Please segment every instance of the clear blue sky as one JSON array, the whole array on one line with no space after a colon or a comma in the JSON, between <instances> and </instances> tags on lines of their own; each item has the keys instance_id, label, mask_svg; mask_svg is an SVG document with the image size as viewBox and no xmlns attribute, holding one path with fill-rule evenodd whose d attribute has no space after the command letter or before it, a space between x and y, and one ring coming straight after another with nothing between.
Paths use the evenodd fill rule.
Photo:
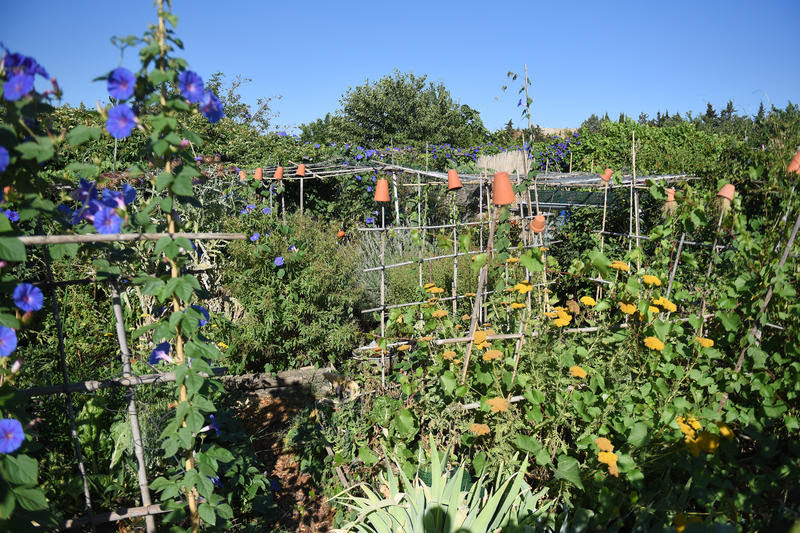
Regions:
<instances>
[{"instance_id":1,"label":"clear blue sky","mask_svg":"<svg viewBox=\"0 0 800 533\"><path fill-rule=\"evenodd\" d=\"M789 101L800 102L800 31L800 0L689 0L608 2L575 0L567 2L379 1L302 2L174 0L174 10L180 19L176 35L183 39L189 67L205 78L219 69L231 78L239 74L254 80L240 91L251 105L260 96L283 96L273 104L276 128L289 128L335 111L346 88L390 74L396 68L443 82L455 99L478 110L487 128L497 129L510 119L521 125L516 87L501 93L508 70L520 71L528 63L535 123L548 127L577 126L592 113L617 118L621 111L636 118L643 111L653 116L659 110L704 112L708 100L719 110L731 98L738 112L755 114L760 101L782 107ZM119 65L119 52L108 40L113 35L141 34L156 13L151 1L41 0L34 2L7 2L0 23L0 40L12 50L33 56L59 79L68 104L88 103L106 98L105 85L91 80ZM129 49L121 64L135 70L138 55Z\"/></svg>"}]
</instances>

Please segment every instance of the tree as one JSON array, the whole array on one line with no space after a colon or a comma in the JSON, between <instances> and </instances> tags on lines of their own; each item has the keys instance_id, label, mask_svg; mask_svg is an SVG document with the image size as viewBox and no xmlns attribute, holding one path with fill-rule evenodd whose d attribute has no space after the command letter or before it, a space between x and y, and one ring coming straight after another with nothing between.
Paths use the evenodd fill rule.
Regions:
<instances>
[{"instance_id":1,"label":"tree","mask_svg":"<svg viewBox=\"0 0 800 533\"><path fill-rule=\"evenodd\" d=\"M427 77L395 70L394 74L347 90L340 100L341 108L336 115L342 120L337 126L340 141L349 141L373 147L385 146L391 144L438 144L449 143L455 146L467 146L484 142L488 135L478 112L466 105L456 103L444 85L427 82Z\"/></svg>"},{"instance_id":2,"label":"tree","mask_svg":"<svg viewBox=\"0 0 800 533\"><path fill-rule=\"evenodd\" d=\"M581 130L583 130L584 134L591 133L596 133L600 131L601 127L601 121L597 115L593 113L581 125Z\"/></svg>"}]
</instances>

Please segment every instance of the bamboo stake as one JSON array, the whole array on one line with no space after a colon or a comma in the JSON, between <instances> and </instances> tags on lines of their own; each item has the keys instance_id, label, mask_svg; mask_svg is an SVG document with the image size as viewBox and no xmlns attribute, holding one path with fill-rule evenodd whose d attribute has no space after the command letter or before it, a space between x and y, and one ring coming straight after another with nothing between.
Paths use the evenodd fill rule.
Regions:
<instances>
[{"instance_id":1,"label":"bamboo stake","mask_svg":"<svg viewBox=\"0 0 800 533\"><path fill-rule=\"evenodd\" d=\"M94 530L94 524L98 524L108 522L113 522L144 516L152 518L152 515L167 513L173 511L170 509L162 509L159 503L145 507L137 507L122 509L74 519L65 520L59 526L60 529L71 529L89 523Z\"/></svg>"},{"instance_id":2,"label":"bamboo stake","mask_svg":"<svg viewBox=\"0 0 800 533\"><path fill-rule=\"evenodd\" d=\"M665 298L669 299L671 292L675 275L682 251L684 243L685 237L685 232L682 232L679 243L672 269L671 270L669 278L668 285Z\"/></svg>"},{"instance_id":3,"label":"bamboo stake","mask_svg":"<svg viewBox=\"0 0 800 533\"><path fill-rule=\"evenodd\" d=\"M715 231L715 237L713 243L705 280L710 280L711 273L716 255L716 247L718 240L719 232L725 213L722 209L721 211ZM701 314L702 316L705 312L707 301L707 293L704 293L701 305ZM704 321L699 328L698 336L703 336Z\"/></svg>"},{"instance_id":4,"label":"bamboo stake","mask_svg":"<svg viewBox=\"0 0 800 533\"><path fill-rule=\"evenodd\" d=\"M381 249L380 253L381 269L380 301L381 307L381 320L380 324L381 330L381 339L385 339L385 314L386 312L385 301L385 237L386 239L385 231L381 231ZM385 362L385 350L381 349L381 377L382 387L386 387L385 376L386 367ZM385 229L385 208L382 202L381 207L381 227Z\"/></svg>"},{"instance_id":5,"label":"bamboo stake","mask_svg":"<svg viewBox=\"0 0 800 533\"><path fill-rule=\"evenodd\" d=\"M422 188L421 184L418 184L417 189L418 200L417 211L418 216L417 223L418 226L422 227L424 224L422 220ZM423 285L422 277L423 241L421 234L420 237L419 255L418 272L418 283L421 288ZM419 183L419 174L417 174L418 180Z\"/></svg>"},{"instance_id":6,"label":"bamboo stake","mask_svg":"<svg viewBox=\"0 0 800 533\"><path fill-rule=\"evenodd\" d=\"M452 232L453 246L453 271L452 294L453 299L452 302L452 307L453 317L455 318L457 311L457 299L456 297L458 293L458 268L457 225L457 210L455 198L455 192L453 192L451 197L452 205L452 215L454 223Z\"/></svg>"},{"instance_id":7,"label":"bamboo stake","mask_svg":"<svg viewBox=\"0 0 800 533\"><path fill-rule=\"evenodd\" d=\"M135 393L133 387L128 387L126 393L128 401L128 413L135 455L138 467L137 472L137 477L143 507L148 507L152 504L147 476L142 437L139 422ZM120 300L118 285L116 280L111 279L110 286L117 338L120 350L123 374L123 378L129 378L132 374L124 321ZM147 533L156 532L154 517L148 514L145 518Z\"/></svg>"},{"instance_id":8,"label":"bamboo stake","mask_svg":"<svg viewBox=\"0 0 800 533\"><path fill-rule=\"evenodd\" d=\"M635 179L630 180L629 207L629 233L632 234L633 228L633 209L634 197L633 199L634 191ZM635 141L635 132L632 132L632 156L635 160L635 151L634 147ZM632 248L632 239L629 239L629 243L628 250L630 251Z\"/></svg>"},{"instance_id":9,"label":"bamboo stake","mask_svg":"<svg viewBox=\"0 0 800 533\"><path fill-rule=\"evenodd\" d=\"M171 233L134 233L112 234L97 234L47 235L22 236L17 238L25 245L42 245L76 243L114 242L133 241L156 241L164 237L178 238L183 237L198 240L246 240L248 236L241 233L212 233L173 232Z\"/></svg>"},{"instance_id":10,"label":"bamboo stake","mask_svg":"<svg viewBox=\"0 0 800 533\"><path fill-rule=\"evenodd\" d=\"M303 215L304 211L304 184L305 178L301 176L300 181L300 214Z\"/></svg>"},{"instance_id":11,"label":"bamboo stake","mask_svg":"<svg viewBox=\"0 0 800 533\"><path fill-rule=\"evenodd\" d=\"M604 247L604 240L605 230L607 215L607 208L608 186L609 182L605 182L604 190L603 211L601 227L601 235L600 252L603 253ZM596 299L599 301L602 297L602 285L598 285L596 292ZM600 274L600 279L602 279L602 274Z\"/></svg>"}]
</instances>

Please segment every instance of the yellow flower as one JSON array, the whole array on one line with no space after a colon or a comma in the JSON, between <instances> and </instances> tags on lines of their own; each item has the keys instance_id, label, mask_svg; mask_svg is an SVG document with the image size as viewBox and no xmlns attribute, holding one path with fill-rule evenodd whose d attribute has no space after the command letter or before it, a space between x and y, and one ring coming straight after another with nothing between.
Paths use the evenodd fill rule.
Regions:
<instances>
[{"instance_id":1,"label":"yellow flower","mask_svg":"<svg viewBox=\"0 0 800 533\"><path fill-rule=\"evenodd\" d=\"M607 438L603 437L598 437L600 438L595 439L595 443L600 450L604 452L613 452L614 446Z\"/></svg>"},{"instance_id":2,"label":"yellow flower","mask_svg":"<svg viewBox=\"0 0 800 533\"><path fill-rule=\"evenodd\" d=\"M619 300L618 304L622 312L626 314L631 315L636 311L636 307L634 304L626 302L620 301Z\"/></svg>"},{"instance_id":3,"label":"yellow flower","mask_svg":"<svg viewBox=\"0 0 800 533\"><path fill-rule=\"evenodd\" d=\"M467 314L465 314L461 316L462 320L467 321L471 319L471 315Z\"/></svg>"},{"instance_id":4,"label":"yellow flower","mask_svg":"<svg viewBox=\"0 0 800 533\"><path fill-rule=\"evenodd\" d=\"M648 305L648 310L652 313L657 314L655 313L660 313L660 309L658 307L650 305L649 307Z\"/></svg>"},{"instance_id":5,"label":"yellow flower","mask_svg":"<svg viewBox=\"0 0 800 533\"><path fill-rule=\"evenodd\" d=\"M670 312L677 312L677 306L672 302L663 297L660 297L652 300L652 303Z\"/></svg>"},{"instance_id":6,"label":"yellow flower","mask_svg":"<svg viewBox=\"0 0 800 533\"><path fill-rule=\"evenodd\" d=\"M730 441L734 440L734 433L728 425L722 422L717 422L716 424L719 430L719 434L724 438Z\"/></svg>"},{"instance_id":7,"label":"yellow flower","mask_svg":"<svg viewBox=\"0 0 800 533\"><path fill-rule=\"evenodd\" d=\"M611 452L602 451L598 453L598 462L608 465L608 470L611 475L618 477L619 473L617 463L618 458L617 455Z\"/></svg>"},{"instance_id":8,"label":"yellow flower","mask_svg":"<svg viewBox=\"0 0 800 533\"><path fill-rule=\"evenodd\" d=\"M419 341L422 342L429 342L433 340L433 337L431 336L426 336L419 338Z\"/></svg>"},{"instance_id":9,"label":"yellow flower","mask_svg":"<svg viewBox=\"0 0 800 533\"><path fill-rule=\"evenodd\" d=\"M513 309L522 309L526 307L525 304L517 302L513 302L515 303L511 303L510 307Z\"/></svg>"},{"instance_id":10,"label":"yellow flower","mask_svg":"<svg viewBox=\"0 0 800 533\"><path fill-rule=\"evenodd\" d=\"M579 366L572 366L569 370L572 376L574 377L581 378L581 379L586 377L587 373L584 369Z\"/></svg>"},{"instance_id":11,"label":"yellow flower","mask_svg":"<svg viewBox=\"0 0 800 533\"><path fill-rule=\"evenodd\" d=\"M556 318L558 315L558 313L554 311L550 311L552 312L545 312L544 315L548 318Z\"/></svg>"},{"instance_id":12,"label":"yellow flower","mask_svg":"<svg viewBox=\"0 0 800 533\"><path fill-rule=\"evenodd\" d=\"M506 263L515 263L519 262L519 258L515 257L509 257L506 261Z\"/></svg>"},{"instance_id":13,"label":"yellow flower","mask_svg":"<svg viewBox=\"0 0 800 533\"><path fill-rule=\"evenodd\" d=\"M539 248L541 252L545 252L549 250L549 247L541 247Z\"/></svg>"},{"instance_id":14,"label":"yellow flower","mask_svg":"<svg viewBox=\"0 0 800 533\"><path fill-rule=\"evenodd\" d=\"M454 327L454 329L459 330L463 329L463 326L459 324L456 324Z\"/></svg>"},{"instance_id":15,"label":"yellow flower","mask_svg":"<svg viewBox=\"0 0 800 533\"><path fill-rule=\"evenodd\" d=\"M683 533L685 530L688 522L685 513L677 513L673 519L672 525L678 533Z\"/></svg>"},{"instance_id":16,"label":"yellow flower","mask_svg":"<svg viewBox=\"0 0 800 533\"><path fill-rule=\"evenodd\" d=\"M411 347L411 345L409 344L405 344L398 347L397 346L397 351L401 351L400 352L409 350Z\"/></svg>"},{"instance_id":17,"label":"yellow flower","mask_svg":"<svg viewBox=\"0 0 800 533\"><path fill-rule=\"evenodd\" d=\"M423 288L426 290L431 288L436 286L435 285L434 283L426 283Z\"/></svg>"},{"instance_id":18,"label":"yellow flower","mask_svg":"<svg viewBox=\"0 0 800 533\"><path fill-rule=\"evenodd\" d=\"M529 281L524 281L516 284L512 289L517 291L521 294L525 294L532 291L533 286Z\"/></svg>"},{"instance_id":19,"label":"yellow flower","mask_svg":"<svg viewBox=\"0 0 800 533\"><path fill-rule=\"evenodd\" d=\"M572 317L568 318L559 317L553 321L553 324L558 327L564 327L568 325Z\"/></svg>"},{"instance_id":20,"label":"yellow flower","mask_svg":"<svg viewBox=\"0 0 800 533\"><path fill-rule=\"evenodd\" d=\"M496 349L492 349L485 352L482 357L484 361L490 361L496 359L498 359L502 357L502 352Z\"/></svg>"},{"instance_id":21,"label":"yellow flower","mask_svg":"<svg viewBox=\"0 0 800 533\"><path fill-rule=\"evenodd\" d=\"M696 431L701 429L703 427L696 418L692 416L687 419L683 417L677 417L676 421L680 428L682 432L686 437L687 443L695 438Z\"/></svg>"},{"instance_id":22,"label":"yellow flower","mask_svg":"<svg viewBox=\"0 0 800 533\"><path fill-rule=\"evenodd\" d=\"M427 304L431 304L435 303L438 299L437 297L430 297L426 302Z\"/></svg>"},{"instance_id":23,"label":"yellow flower","mask_svg":"<svg viewBox=\"0 0 800 533\"><path fill-rule=\"evenodd\" d=\"M511 302L505 301L504 301L500 303L502 304L501 305L505 307L505 306L509 306Z\"/></svg>"},{"instance_id":24,"label":"yellow flower","mask_svg":"<svg viewBox=\"0 0 800 533\"><path fill-rule=\"evenodd\" d=\"M476 295L476 293L475 293L467 292L469 293L465 293L464 296L469 297L475 297Z\"/></svg>"},{"instance_id":25,"label":"yellow flower","mask_svg":"<svg viewBox=\"0 0 800 533\"><path fill-rule=\"evenodd\" d=\"M490 429L488 425L484 424L473 423L470 427L469 431L479 436L485 435L490 433Z\"/></svg>"},{"instance_id":26,"label":"yellow flower","mask_svg":"<svg viewBox=\"0 0 800 533\"><path fill-rule=\"evenodd\" d=\"M487 403L490 407L492 412L496 413L499 412L507 412L509 407L509 402L505 398L498 397L487 400Z\"/></svg>"},{"instance_id":27,"label":"yellow flower","mask_svg":"<svg viewBox=\"0 0 800 533\"><path fill-rule=\"evenodd\" d=\"M709 348L714 346L714 341L710 339L701 337L695 337L695 339L699 344L705 348Z\"/></svg>"},{"instance_id":28,"label":"yellow flower","mask_svg":"<svg viewBox=\"0 0 800 533\"><path fill-rule=\"evenodd\" d=\"M478 345L483 343L485 342L488 335L488 330L476 330L473 336L473 342Z\"/></svg>"},{"instance_id":29,"label":"yellow flower","mask_svg":"<svg viewBox=\"0 0 800 533\"><path fill-rule=\"evenodd\" d=\"M477 344L477 348L480 349L486 349L492 346L492 343L487 341L482 342L484 343Z\"/></svg>"},{"instance_id":30,"label":"yellow flower","mask_svg":"<svg viewBox=\"0 0 800 533\"><path fill-rule=\"evenodd\" d=\"M440 309L433 312L432 315L433 318L442 318L447 316L448 312Z\"/></svg>"},{"instance_id":31,"label":"yellow flower","mask_svg":"<svg viewBox=\"0 0 800 533\"><path fill-rule=\"evenodd\" d=\"M397 318L396 322L399 324L402 324L403 322L403 315L401 315Z\"/></svg>"},{"instance_id":32,"label":"yellow flower","mask_svg":"<svg viewBox=\"0 0 800 533\"><path fill-rule=\"evenodd\" d=\"M644 275L643 278L644 283L651 286L660 286L662 285L661 281L658 277L651 275Z\"/></svg>"},{"instance_id":33,"label":"yellow flower","mask_svg":"<svg viewBox=\"0 0 800 533\"><path fill-rule=\"evenodd\" d=\"M664 349L664 343L657 338L652 336L645 338L644 343L647 347L654 350L661 351Z\"/></svg>"},{"instance_id":34,"label":"yellow flower","mask_svg":"<svg viewBox=\"0 0 800 533\"><path fill-rule=\"evenodd\" d=\"M454 359L453 361L454 365L455 363L456 365L461 363L461 360L459 359Z\"/></svg>"},{"instance_id":35,"label":"yellow flower","mask_svg":"<svg viewBox=\"0 0 800 533\"><path fill-rule=\"evenodd\" d=\"M597 302L596 301L593 297L589 296L582 296L579 301L585 305L591 307L595 306Z\"/></svg>"},{"instance_id":36,"label":"yellow flower","mask_svg":"<svg viewBox=\"0 0 800 533\"><path fill-rule=\"evenodd\" d=\"M221 341L216 344L221 348L228 348L229 346Z\"/></svg>"},{"instance_id":37,"label":"yellow flower","mask_svg":"<svg viewBox=\"0 0 800 533\"><path fill-rule=\"evenodd\" d=\"M627 263L622 262L617 260L611 262L610 267L618 270L627 272L631 270Z\"/></svg>"},{"instance_id":38,"label":"yellow flower","mask_svg":"<svg viewBox=\"0 0 800 533\"><path fill-rule=\"evenodd\" d=\"M434 287L430 289L427 290L432 294L440 294L444 292L444 288Z\"/></svg>"},{"instance_id":39,"label":"yellow flower","mask_svg":"<svg viewBox=\"0 0 800 533\"><path fill-rule=\"evenodd\" d=\"M456 352L451 350L446 350L442 355L443 359L448 360L453 360L456 356Z\"/></svg>"}]
</instances>

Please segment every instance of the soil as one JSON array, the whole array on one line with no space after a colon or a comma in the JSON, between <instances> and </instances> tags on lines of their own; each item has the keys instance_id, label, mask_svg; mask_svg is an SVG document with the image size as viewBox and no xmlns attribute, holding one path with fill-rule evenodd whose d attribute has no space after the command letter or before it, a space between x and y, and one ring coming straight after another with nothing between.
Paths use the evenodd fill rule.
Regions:
<instances>
[{"instance_id":1,"label":"soil","mask_svg":"<svg viewBox=\"0 0 800 533\"><path fill-rule=\"evenodd\" d=\"M278 507L277 520L273 527L273 531L289 531L301 533L313 533L330 531L335 511L328 505L320 487L315 485L310 475L302 472L292 452L284 447L284 437L291 421L296 413L313 402L313 397L301 395L268 396L250 395L240 404L239 415L248 431L253 437L256 454L265 466L269 479L278 485L273 497Z\"/></svg>"}]
</instances>

